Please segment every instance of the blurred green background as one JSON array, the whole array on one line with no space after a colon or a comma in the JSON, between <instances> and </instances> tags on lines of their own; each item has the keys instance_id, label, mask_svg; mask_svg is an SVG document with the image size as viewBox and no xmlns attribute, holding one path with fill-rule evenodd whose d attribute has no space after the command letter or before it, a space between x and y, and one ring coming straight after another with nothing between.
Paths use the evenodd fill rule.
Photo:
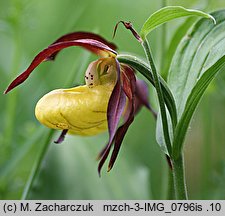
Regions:
<instances>
[{"instance_id":1,"label":"blurred green background","mask_svg":"<svg viewBox=\"0 0 225 216\"><path fill-rule=\"evenodd\" d=\"M54 89L70 87L84 82L84 73L90 61L95 60L95 56L79 48L70 48L62 51L55 62L47 62L40 65L25 83L7 95L2 94L5 89L12 79L26 68L37 53L63 34L75 31L90 31L100 34L110 41L115 24L120 20L132 21L135 28L139 31L143 23L150 14L162 7L165 1L145 0L133 1L109 0L61 0L0 0L0 120L0 199L21 199L30 181L30 177L39 160L45 144L51 131L38 123L34 115L34 109L37 101L46 93ZM108 174L104 166L101 178L98 178L96 157L107 141L107 133L94 137L67 136L65 142L57 146L53 142L59 135L58 131L53 135L47 153L41 162L41 168L36 177L32 188L27 198L32 199L165 199L167 185L167 164L164 156L155 140L155 121L151 114L143 108L135 119L126 136L116 164L112 171ZM185 154L187 185L190 199L225 199L225 135L224 131L225 125L225 74L221 74L210 87L197 110L191 125L186 141ZM149 38L158 67L165 73L171 54L168 49L171 43L177 44L185 31L176 31L186 19L180 19L167 24L165 41L161 35L165 28L160 28L153 32ZM120 53L128 52L144 57L144 53L141 47L128 31L119 26L114 42L118 45ZM167 0L166 5L179 5L191 8L200 9L208 12L213 10L225 8L225 0ZM154 92L150 87L151 101L157 107Z\"/></svg>"}]
</instances>

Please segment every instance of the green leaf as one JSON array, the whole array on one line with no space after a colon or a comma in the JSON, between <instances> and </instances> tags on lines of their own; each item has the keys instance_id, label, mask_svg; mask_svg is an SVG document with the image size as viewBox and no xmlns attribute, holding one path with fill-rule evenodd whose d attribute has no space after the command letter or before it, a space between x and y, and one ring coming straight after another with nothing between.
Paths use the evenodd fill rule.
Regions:
<instances>
[{"instance_id":1,"label":"green leaf","mask_svg":"<svg viewBox=\"0 0 225 216\"><path fill-rule=\"evenodd\" d=\"M184 37L178 47L171 63L171 64L168 76L168 84L173 94L175 99L178 112L178 120L179 120L184 110L185 105L189 96L197 81L202 75L205 71L218 61L225 53L225 30L224 32L225 24L225 10L224 10L213 13L213 15L217 21L217 25L213 25L213 23L208 20L204 19L199 20L190 30Z\"/></svg>"},{"instance_id":2,"label":"green leaf","mask_svg":"<svg viewBox=\"0 0 225 216\"><path fill-rule=\"evenodd\" d=\"M163 69L161 72L162 77L166 79L167 79L168 72L170 67L170 64L172 60L172 58L175 52L177 47L181 40L193 24L196 19L196 17L189 17L185 22L180 25L173 34L172 38L171 39L168 47L166 51L163 56Z\"/></svg>"},{"instance_id":3,"label":"green leaf","mask_svg":"<svg viewBox=\"0 0 225 216\"><path fill-rule=\"evenodd\" d=\"M163 130L162 119L160 110L158 113L156 125L156 140L161 149L165 154L169 155L168 149L167 148L167 144L166 146ZM171 121L169 117L168 112L167 112L168 128L170 140L173 140L173 129L176 127L172 128L172 126Z\"/></svg>"},{"instance_id":4,"label":"green leaf","mask_svg":"<svg viewBox=\"0 0 225 216\"><path fill-rule=\"evenodd\" d=\"M150 16L144 24L141 30L140 34L143 40L153 29L154 29L162 24L174 19L187 16L191 16L196 15L194 16L199 16L212 19L215 25L216 21L213 16L198 10L192 10L183 8L185 7L177 6L167 6L169 7L165 7L157 11Z\"/></svg>"},{"instance_id":5,"label":"green leaf","mask_svg":"<svg viewBox=\"0 0 225 216\"><path fill-rule=\"evenodd\" d=\"M201 98L207 87L218 72L224 68L225 41L225 9L211 14L216 18L217 26L208 20L204 19L199 20L192 28L182 40L177 49L172 61L168 77L168 84L175 98L178 116L178 124L176 130L175 130L173 146L175 156L177 156L182 149L183 143L190 121Z\"/></svg>"},{"instance_id":6,"label":"green leaf","mask_svg":"<svg viewBox=\"0 0 225 216\"><path fill-rule=\"evenodd\" d=\"M224 56L220 59L204 73L201 77L197 82L189 96L183 113L179 122L176 128L174 138L174 145L173 143L174 149L174 157L178 157L180 153L188 127L194 112L202 96L213 79L220 71L225 71L225 56Z\"/></svg>"}]
</instances>

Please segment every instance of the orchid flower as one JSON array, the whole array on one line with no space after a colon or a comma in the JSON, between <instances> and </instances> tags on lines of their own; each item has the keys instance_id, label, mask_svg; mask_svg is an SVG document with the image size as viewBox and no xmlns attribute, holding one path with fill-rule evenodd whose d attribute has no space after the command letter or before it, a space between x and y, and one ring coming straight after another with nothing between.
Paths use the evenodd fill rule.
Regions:
<instances>
[{"instance_id":1,"label":"orchid flower","mask_svg":"<svg viewBox=\"0 0 225 216\"><path fill-rule=\"evenodd\" d=\"M85 81L85 85L75 87L68 89L60 89L54 90L43 96L38 102L35 109L35 114L40 123L50 128L61 130L62 132L58 139L55 143L62 143L67 132L71 134L86 136L95 135L108 130L109 134L109 139L107 144L100 153L98 158L100 160L98 168L99 173L110 152L111 148L113 148L108 167L108 172L112 168L118 155L124 137L138 110L144 105L151 110L148 100L148 89L146 83L141 80L137 80L133 68L128 65L120 63L117 58L116 46L96 34L84 32L74 32L61 37L41 52L34 58L29 67L14 80L8 87L4 93L7 93L26 80L35 68L44 61L53 60L62 49L73 46L80 46L100 56L99 59L89 64L84 77ZM120 124L121 118L124 121Z\"/></svg>"}]
</instances>

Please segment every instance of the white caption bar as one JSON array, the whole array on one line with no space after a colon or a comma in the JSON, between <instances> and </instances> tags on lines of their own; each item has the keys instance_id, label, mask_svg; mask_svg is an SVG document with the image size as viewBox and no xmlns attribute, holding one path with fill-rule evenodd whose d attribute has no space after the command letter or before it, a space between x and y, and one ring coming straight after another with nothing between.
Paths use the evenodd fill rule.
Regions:
<instances>
[{"instance_id":1,"label":"white caption bar","mask_svg":"<svg viewBox=\"0 0 225 216\"><path fill-rule=\"evenodd\" d=\"M84 215L99 216L105 215L109 216L112 215L114 216L119 215L123 216L142 215L161 215L205 215L203 216L225 215L225 201L214 200L212 201L199 201L195 200L191 201L159 201L139 200L133 201L123 200L119 201L109 200L97 200L99 201L91 200L54 200L50 201L50 200L34 200L30 201L0 201L0 216L9 215L24 215L22 216L30 215L34 216L39 215L43 216L48 215L55 215L53 216L62 215L64 216L69 215Z\"/></svg>"}]
</instances>

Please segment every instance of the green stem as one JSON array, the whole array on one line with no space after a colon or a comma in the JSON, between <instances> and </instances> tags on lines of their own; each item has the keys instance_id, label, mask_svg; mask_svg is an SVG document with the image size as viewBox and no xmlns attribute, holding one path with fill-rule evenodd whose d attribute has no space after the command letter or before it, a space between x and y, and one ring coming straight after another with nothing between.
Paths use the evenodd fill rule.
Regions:
<instances>
[{"instance_id":1,"label":"green stem","mask_svg":"<svg viewBox=\"0 0 225 216\"><path fill-rule=\"evenodd\" d=\"M175 198L174 190L174 186L173 173L171 169L168 169L168 177L167 181L168 181L167 189L166 200L174 200Z\"/></svg>"},{"instance_id":2,"label":"green stem","mask_svg":"<svg viewBox=\"0 0 225 216\"><path fill-rule=\"evenodd\" d=\"M159 76L156 69L152 56L151 52L150 47L147 40L145 39L142 43L142 45L144 49L148 60L153 74L154 84L155 82L155 88L157 93L159 104L160 109L161 113L162 122L164 137L167 148L169 155L171 155L171 143L169 133L167 116L166 111L165 103L164 98L161 87L160 82Z\"/></svg>"},{"instance_id":3,"label":"green stem","mask_svg":"<svg viewBox=\"0 0 225 216\"><path fill-rule=\"evenodd\" d=\"M39 156L33 166L29 178L27 182L21 198L22 200L26 200L28 197L32 188L34 181L36 178L38 174L41 167L42 162L47 152L48 147L54 133L54 130L50 130L46 137L45 142L44 141L43 147L39 155Z\"/></svg>"},{"instance_id":4,"label":"green stem","mask_svg":"<svg viewBox=\"0 0 225 216\"><path fill-rule=\"evenodd\" d=\"M168 167L167 172L167 176L168 174L167 181L167 187L166 200L173 200L175 199L174 186L173 175L172 162L170 158L168 158L170 157L166 155L167 165L168 163L167 169Z\"/></svg>"},{"instance_id":5,"label":"green stem","mask_svg":"<svg viewBox=\"0 0 225 216\"><path fill-rule=\"evenodd\" d=\"M172 161L173 169L173 176L175 191L176 199L181 200L186 200L188 199L187 194L186 184L185 179L185 175L184 166L183 155L180 155L178 158L178 159Z\"/></svg>"},{"instance_id":6,"label":"green stem","mask_svg":"<svg viewBox=\"0 0 225 216\"><path fill-rule=\"evenodd\" d=\"M162 31L161 29L161 52L160 67L161 75L164 75L164 71L163 71L165 63L164 59L163 61L164 57L166 48L166 40L167 34L166 36L167 32L166 23L164 23L161 27ZM166 6L167 5L166 0L161 0L161 4L162 8Z\"/></svg>"},{"instance_id":7,"label":"green stem","mask_svg":"<svg viewBox=\"0 0 225 216\"><path fill-rule=\"evenodd\" d=\"M161 76L165 78L165 81L167 78L167 73L165 70L165 62L164 60L166 52L166 45L167 31L167 27L166 23L163 24L161 28L162 28L161 37L161 57L160 62ZM168 174L167 182L168 180L167 189L166 199L169 200L174 200L175 198L174 188L173 171L170 165L171 161L168 161L168 167L167 176ZM161 6L162 8L167 6L167 0L161 0ZM170 160L170 158L166 159L169 160Z\"/></svg>"}]
</instances>

